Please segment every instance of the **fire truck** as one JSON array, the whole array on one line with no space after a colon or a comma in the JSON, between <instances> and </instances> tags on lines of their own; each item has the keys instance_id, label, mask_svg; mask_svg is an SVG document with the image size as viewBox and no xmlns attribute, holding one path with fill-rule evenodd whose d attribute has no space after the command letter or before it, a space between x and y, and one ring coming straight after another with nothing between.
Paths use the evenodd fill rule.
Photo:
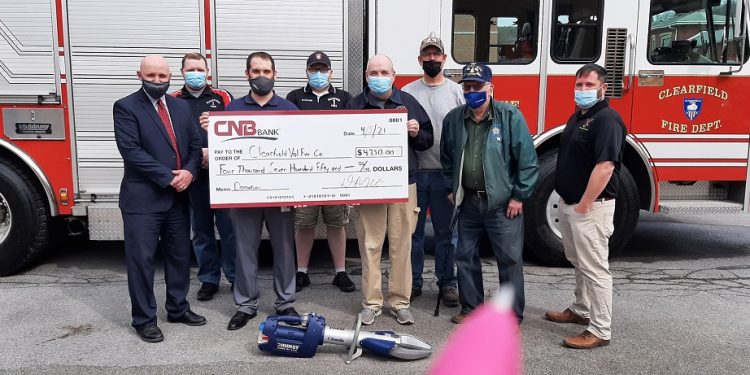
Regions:
<instances>
[{"instance_id":1,"label":"fire truck","mask_svg":"<svg viewBox=\"0 0 750 375\"><path fill-rule=\"evenodd\" d=\"M536 193L524 206L526 251L548 265L566 264L556 218L559 199L553 188L558 141L565 123L574 110L573 91L576 69L592 61L609 70L607 96L628 127L611 250L612 255L622 250L636 227L640 210L667 213L733 213L749 211L750 83L747 0L314 0L141 0L119 1L79 0L0 0L0 250L0 275L10 275L39 256L49 246L55 228L63 222L70 233L86 233L90 240L122 240L122 224L117 205L123 166L114 142L112 102L140 88L135 72L143 55L162 54L171 62L173 88L181 87L180 60L185 53L198 51L208 57L211 83L240 97L248 91L243 64L251 51L267 51L275 57L278 71L277 93L281 95L306 84L305 59L314 50L323 50L332 58L335 85L356 94L362 91L367 57L386 53L394 61L397 87L420 78L422 72L417 60L419 42L432 32L443 39L448 57L443 69L448 77L458 79L463 64L482 61L493 68L494 98L517 105L526 119L539 156L540 174Z\"/></svg>"}]
</instances>

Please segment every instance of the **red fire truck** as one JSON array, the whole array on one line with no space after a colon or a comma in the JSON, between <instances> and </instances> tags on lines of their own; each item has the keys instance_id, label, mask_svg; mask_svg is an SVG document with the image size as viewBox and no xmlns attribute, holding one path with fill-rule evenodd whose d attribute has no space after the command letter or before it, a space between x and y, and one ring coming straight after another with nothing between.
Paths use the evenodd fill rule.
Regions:
<instances>
[{"instance_id":1,"label":"red fire truck","mask_svg":"<svg viewBox=\"0 0 750 375\"><path fill-rule=\"evenodd\" d=\"M209 57L212 84L240 96L249 90L243 74L247 53L263 49L276 57L278 74L277 92L282 95L305 84L304 63L311 50L324 50L333 60L334 84L356 94L361 91L366 57L380 52L393 58L400 86L421 76L417 58L419 41L432 32L441 37L447 49L446 75L456 78L463 64L477 61L492 65L496 98L519 106L529 125L540 160L540 181L534 198L525 203L526 249L548 265L565 264L555 212L559 198L553 190L557 144L562 127L574 109L572 94L575 71L584 63L597 62L610 71L608 96L629 127L611 251L617 254L631 237L641 210L668 213L724 213L749 211L750 192L747 188L750 135L750 69L744 69L748 58L748 0L739 0L321 0L317 1L207 0L26 0L0 2L0 189L0 275L10 274L37 257L50 244L53 225L66 221L70 233L86 232L91 240L122 240L122 226L117 204L122 162L115 146L111 110L113 102L140 87L135 73L142 55L164 54L171 63L174 87L180 87L179 62L184 53L198 51Z\"/></svg>"}]
</instances>

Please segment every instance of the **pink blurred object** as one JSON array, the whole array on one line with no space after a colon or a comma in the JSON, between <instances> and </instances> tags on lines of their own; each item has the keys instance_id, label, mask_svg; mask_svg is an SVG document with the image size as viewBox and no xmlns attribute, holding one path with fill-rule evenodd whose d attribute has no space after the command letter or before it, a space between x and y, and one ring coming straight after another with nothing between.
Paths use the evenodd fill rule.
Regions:
<instances>
[{"instance_id":1,"label":"pink blurred object","mask_svg":"<svg viewBox=\"0 0 750 375\"><path fill-rule=\"evenodd\" d=\"M513 298L513 291L512 287L505 285L500 287L497 294L490 300L471 313L466 319L449 337L446 345L433 363L428 374L435 375L512 375L521 374L522 369L520 348L519 329L516 316L510 308Z\"/></svg>"}]
</instances>

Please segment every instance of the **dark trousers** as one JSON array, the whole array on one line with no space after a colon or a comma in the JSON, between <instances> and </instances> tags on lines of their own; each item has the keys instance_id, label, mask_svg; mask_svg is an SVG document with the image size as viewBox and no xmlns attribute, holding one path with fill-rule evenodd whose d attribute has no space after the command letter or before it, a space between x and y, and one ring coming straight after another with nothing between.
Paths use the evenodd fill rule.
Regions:
<instances>
[{"instance_id":1,"label":"dark trousers","mask_svg":"<svg viewBox=\"0 0 750 375\"><path fill-rule=\"evenodd\" d=\"M188 204L186 194L179 194L171 208L167 212L153 213L122 213L124 225L125 247L129 291L132 307L132 326L138 329L146 325L156 323L156 316L157 307L154 294L155 256L161 240L161 252L164 262L165 279L167 292L165 305L169 318L179 318L190 308L186 298L190 283L190 255L191 247L189 235Z\"/></svg>"},{"instance_id":2,"label":"dark trousers","mask_svg":"<svg viewBox=\"0 0 750 375\"><path fill-rule=\"evenodd\" d=\"M506 218L506 206L493 210L488 210L488 203L485 195L481 197L474 194L467 194L462 203L458 219L458 245L455 257L458 278L459 300L462 307L462 313L469 313L484 301L484 294L482 272L479 254L478 243L483 228L488 235L497 264L499 273L500 284L509 283L513 286L515 293L513 308L519 320L522 320L525 303L522 253L524 231L522 214L512 219Z\"/></svg>"},{"instance_id":3,"label":"dark trousers","mask_svg":"<svg viewBox=\"0 0 750 375\"><path fill-rule=\"evenodd\" d=\"M197 180L191 184L189 191L191 220L193 233L193 247L198 263L198 278L201 283L208 283L219 285L222 269L229 283L234 283L236 248L234 231L228 209L211 209L210 204L210 198L208 174L202 170ZM221 239L221 249L217 245L215 227L217 228Z\"/></svg>"},{"instance_id":4,"label":"dark trousers","mask_svg":"<svg viewBox=\"0 0 750 375\"><path fill-rule=\"evenodd\" d=\"M426 216L429 208L434 234L435 273L438 287L456 287L457 280L454 269L453 255L457 240L456 232L451 233L450 224L453 206L447 197L446 186L442 171L421 171L416 174L417 198L420 209L416 230L412 236L411 264L412 268L412 284L414 288L419 289L423 288L423 280L425 233Z\"/></svg>"}]
</instances>

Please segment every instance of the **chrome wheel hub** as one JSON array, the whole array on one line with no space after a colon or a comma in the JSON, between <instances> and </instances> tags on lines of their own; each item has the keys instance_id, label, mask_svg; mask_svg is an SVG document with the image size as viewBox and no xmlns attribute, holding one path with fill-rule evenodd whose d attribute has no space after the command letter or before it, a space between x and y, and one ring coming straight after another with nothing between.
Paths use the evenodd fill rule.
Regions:
<instances>
[{"instance_id":1,"label":"chrome wheel hub","mask_svg":"<svg viewBox=\"0 0 750 375\"><path fill-rule=\"evenodd\" d=\"M546 219L547 225L550 229L558 238L562 238L561 233L559 227L559 220L558 207L561 199L559 195L553 190L547 200L546 207Z\"/></svg>"}]
</instances>

